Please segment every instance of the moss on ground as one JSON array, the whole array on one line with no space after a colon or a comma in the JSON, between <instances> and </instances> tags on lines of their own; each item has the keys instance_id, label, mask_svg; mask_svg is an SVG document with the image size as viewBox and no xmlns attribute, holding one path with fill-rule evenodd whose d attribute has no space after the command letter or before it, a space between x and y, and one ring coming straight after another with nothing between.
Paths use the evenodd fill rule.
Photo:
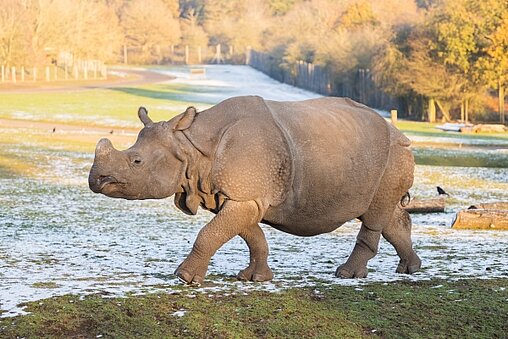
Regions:
<instances>
[{"instance_id":1,"label":"moss on ground","mask_svg":"<svg viewBox=\"0 0 508 339\"><path fill-rule=\"evenodd\" d=\"M278 293L260 292L217 292L195 293L191 288L182 288L180 293L136 296L132 295L126 298L104 298L98 294L82 298L70 295L29 303L25 307L31 314L17 317L0 319L0 336L9 338L70 337L92 338L100 336L104 338L144 337L241 338L261 337L265 338L284 337L360 338L368 336L416 338L504 338L508 332L508 279L486 280L438 281L373 284L360 287L319 285L315 288L291 289Z\"/></svg>"}]
</instances>

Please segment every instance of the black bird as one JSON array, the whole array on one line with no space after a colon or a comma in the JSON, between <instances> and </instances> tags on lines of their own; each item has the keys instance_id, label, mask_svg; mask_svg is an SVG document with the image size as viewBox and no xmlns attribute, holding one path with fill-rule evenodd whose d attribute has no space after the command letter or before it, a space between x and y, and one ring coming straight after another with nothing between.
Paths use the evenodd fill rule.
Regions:
<instances>
[{"instance_id":1,"label":"black bird","mask_svg":"<svg viewBox=\"0 0 508 339\"><path fill-rule=\"evenodd\" d=\"M53 128L52 132L55 133L56 129L57 128Z\"/></svg>"},{"instance_id":2,"label":"black bird","mask_svg":"<svg viewBox=\"0 0 508 339\"><path fill-rule=\"evenodd\" d=\"M112 130L108 133L113 134L115 132Z\"/></svg>"},{"instance_id":3,"label":"black bird","mask_svg":"<svg viewBox=\"0 0 508 339\"><path fill-rule=\"evenodd\" d=\"M442 187L437 186L437 191L439 195L444 195L451 196L445 191L443 190L445 189L440 188Z\"/></svg>"}]
</instances>

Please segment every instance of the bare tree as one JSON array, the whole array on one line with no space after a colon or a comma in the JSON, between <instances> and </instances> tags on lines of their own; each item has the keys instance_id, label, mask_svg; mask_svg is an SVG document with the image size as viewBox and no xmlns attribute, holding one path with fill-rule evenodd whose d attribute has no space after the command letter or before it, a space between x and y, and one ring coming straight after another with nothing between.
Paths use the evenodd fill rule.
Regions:
<instances>
[{"instance_id":1,"label":"bare tree","mask_svg":"<svg viewBox=\"0 0 508 339\"><path fill-rule=\"evenodd\" d=\"M225 1L227 0L210 0L205 3L205 27L210 36L211 40L213 44L219 43L234 46L242 51L248 46L260 49L263 47L263 35L270 25L271 21L270 9L266 1L262 0L257 1L239 0Z\"/></svg>"},{"instance_id":2,"label":"bare tree","mask_svg":"<svg viewBox=\"0 0 508 339\"><path fill-rule=\"evenodd\" d=\"M24 62L27 56L25 52L29 45L29 32L26 27L27 16L26 7L18 0L4 0L0 9L0 64L5 65L12 65Z\"/></svg>"},{"instance_id":3,"label":"bare tree","mask_svg":"<svg viewBox=\"0 0 508 339\"><path fill-rule=\"evenodd\" d=\"M32 53L35 64L44 64L48 62L47 57L48 53L53 53L65 45L68 40L68 34L70 22L69 13L71 9L67 0L32 0L27 2L28 6L27 10L30 16L30 20L29 24L31 28L31 45Z\"/></svg>"},{"instance_id":4,"label":"bare tree","mask_svg":"<svg viewBox=\"0 0 508 339\"><path fill-rule=\"evenodd\" d=\"M200 46L204 47L208 46L208 36L201 25L199 25L198 18L194 9L190 9L186 14L181 20L182 36L182 44L192 46Z\"/></svg>"},{"instance_id":5,"label":"bare tree","mask_svg":"<svg viewBox=\"0 0 508 339\"><path fill-rule=\"evenodd\" d=\"M160 58L158 51L159 46L177 44L181 36L180 26L178 20L173 15L171 10L160 0L133 0L125 9L121 17L121 24L124 30L127 46L139 49L141 53L140 57L142 62L148 62L156 60Z\"/></svg>"},{"instance_id":6,"label":"bare tree","mask_svg":"<svg viewBox=\"0 0 508 339\"><path fill-rule=\"evenodd\" d=\"M68 30L65 38L64 48L68 49L77 59L87 59L112 60L118 53L123 42L123 36L119 24L117 16L112 8L108 8L105 4L101 3L84 0L73 1L63 0L68 2L68 6L73 10L67 12L68 26Z\"/></svg>"}]
</instances>

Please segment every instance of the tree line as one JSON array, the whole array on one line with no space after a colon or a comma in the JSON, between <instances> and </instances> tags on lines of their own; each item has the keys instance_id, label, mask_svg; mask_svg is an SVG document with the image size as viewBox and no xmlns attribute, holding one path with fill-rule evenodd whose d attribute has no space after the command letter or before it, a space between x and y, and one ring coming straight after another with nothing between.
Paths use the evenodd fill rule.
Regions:
<instances>
[{"instance_id":1,"label":"tree line","mask_svg":"<svg viewBox=\"0 0 508 339\"><path fill-rule=\"evenodd\" d=\"M3 0L0 9L0 65L43 64L63 52L78 60L82 59L121 62L127 50L136 51L133 62L146 63L170 61L175 49L187 46L203 48L220 44L232 62L242 62L248 47L271 55L275 63L291 72L300 60L326 69L336 83L347 83L361 70L367 70L375 84L385 92L399 99L404 115L433 120L437 118L458 119L487 112L502 112L504 105L504 89L508 81L508 2L503 0L257 0Z\"/></svg>"}]
</instances>

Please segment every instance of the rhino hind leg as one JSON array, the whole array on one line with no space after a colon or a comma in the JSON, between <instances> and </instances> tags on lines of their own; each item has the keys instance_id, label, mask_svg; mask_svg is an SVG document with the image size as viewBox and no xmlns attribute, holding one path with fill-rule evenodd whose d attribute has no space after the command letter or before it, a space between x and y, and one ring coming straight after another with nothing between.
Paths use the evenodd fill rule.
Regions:
<instances>
[{"instance_id":1,"label":"rhino hind leg","mask_svg":"<svg viewBox=\"0 0 508 339\"><path fill-rule=\"evenodd\" d=\"M198 234L192 250L185 260L179 266L175 272L178 278L189 284L201 285L203 281L211 258L220 247L235 236L240 234L245 231L248 227L254 224L260 219L258 206L254 201L240 202L229 200L224 203L223 207L219 212Z\"/></svg>"},{"instance_id":2,"label":"rhino hind leg","mask_svg":"<svg viewBox=\"0 0 508 339\"><path fill-rule=\"evenodd\" d=\"M408 148L396 144L391 147L389 160L377 191L366 213L360 217L362 224L354 249L346 262L337 269L336 276L343 278L362 278L367 276L367 262L376 255L381 234L393 244L402 259L397 271L408 272L416 270L419 266L419 259L412 249L410 237L410 222L409 215L402 213L398 206L402 196L409 190L413 183L414 161L413 155Z\"/></svg>"},{"instance_id":3,"label":"rhino hind leg","mask_svg":"<svg viewBox=\"0 0 508 339\"><path fill-rule=\"evenodd\" d=\"M267 242L262 229L258 224L254 224L243 231L240 235L248 245L250 252L250 262L248 267L238 273L237 278L244 281L255 281L260 282L265 281L269 281L273 279L273 274L267 263L267 259L269 251Z\"/></svg>"},{"instance_id":4,"label":"rhino hind leg","mask_svg":"<svg viewBox=\"0 0 508 339\"><path fill-rule=\"evenodd\" d=\"M351 254L345 263L338 267L336 271L336 276L342 278L364 278L368 275L367 262L377 254L378 246L384 222L376 222L375 213L368 213L361 217L362 225L357 237L356 243Z\"/></svg>"},{"instance_id":5,"label":"rhino hind leg","mask_svg":"<svg viewBox=\"0 0 508 339\"><path fill-rule=\"evenodd\" d=\"M411 237L411 219L407 211L406 211L399 206L398 205L394 212L392 222L383 230L382 234L385 239L390 242L397 252L400 259L396 272L404 274L411 274L419 270L421 266L421 261L420 259L413 249Z\"/></svg>"}]
</instances>

